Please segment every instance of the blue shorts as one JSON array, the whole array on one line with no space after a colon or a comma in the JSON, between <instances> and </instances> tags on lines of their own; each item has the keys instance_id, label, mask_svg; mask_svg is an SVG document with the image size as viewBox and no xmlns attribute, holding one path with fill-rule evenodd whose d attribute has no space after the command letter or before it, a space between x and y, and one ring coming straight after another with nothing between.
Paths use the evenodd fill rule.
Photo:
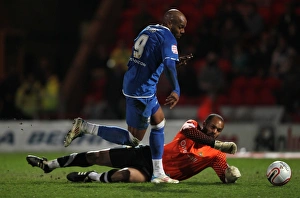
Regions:
<instances>
[{"instance_id":1,"label":"blue shorts","mask_svg":"<svg viewBox=\"0 0 300 198\"><path fill-rule=\"evenodd\" d=\"M154 96L150 98L132 98L126 97L126 119L127 125L138 129L147 129L150 123L150 121L151 115L155 114L158 109L160 106L156 96Z\"/></svg>"}]
</instances>

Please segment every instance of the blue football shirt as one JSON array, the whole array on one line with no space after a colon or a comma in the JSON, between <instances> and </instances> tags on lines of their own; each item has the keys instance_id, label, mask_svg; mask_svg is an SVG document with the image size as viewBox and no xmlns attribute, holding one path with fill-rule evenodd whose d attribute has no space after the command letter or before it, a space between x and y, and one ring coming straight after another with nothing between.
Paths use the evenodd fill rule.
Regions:
<instances>
[{"instance_id":1,"label":"blue football shirt","mask_svg":"<svg viewBox=\"0 0 300 198\"><path fill-rule=\"evenodd\" d=\"M128 65L128 69L124 75L123 84L123 92L125 96L137 98L145 98L152 97L156 92L156 87L161 74L163 71L165 66L163 63L165 59L171 59L175 61L179 61L178 54L177 46L177 42L175 38L171 32L167 27L160 25L149 25L143 30L142 30L134 41L134 45L132 49L132 54L129 60ZM179 89L179 86L175 86L176 89ZM177 76L177 73L172 75ZM172 71L176 72L176 69Z\"/></svg>"}]
</instances>

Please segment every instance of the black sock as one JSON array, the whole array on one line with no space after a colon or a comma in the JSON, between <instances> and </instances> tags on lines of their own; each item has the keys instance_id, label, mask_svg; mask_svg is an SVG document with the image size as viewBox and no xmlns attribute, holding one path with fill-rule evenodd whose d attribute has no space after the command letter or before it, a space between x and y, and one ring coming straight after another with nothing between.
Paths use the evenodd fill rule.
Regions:
<instances>
[{"instance_id":1,"label":"black sock","mask_svg":"<svg viewBox=\"0 0 300 198\"><path fill-rule=\"evenodd\" d=\"M61 168L62 167L67 167L74 166L85 167L92 166L87 162L86 155L87 152L82 152L84 153L74 153L70 155L58 158L57 160Z\"/></svg>"},{"instance_id":2,"label":"black sock","mask_svg":"<svg viewBox=\"0 0 300 198\"><path fill-rule=\"evenodd\" d=\"M111 177L117 170L118 172L118 169L113 169L106 172L103 172L100 177L99 179L101 181L99 182L108 183L112 182Z\"/></svg>"}]
</instances>

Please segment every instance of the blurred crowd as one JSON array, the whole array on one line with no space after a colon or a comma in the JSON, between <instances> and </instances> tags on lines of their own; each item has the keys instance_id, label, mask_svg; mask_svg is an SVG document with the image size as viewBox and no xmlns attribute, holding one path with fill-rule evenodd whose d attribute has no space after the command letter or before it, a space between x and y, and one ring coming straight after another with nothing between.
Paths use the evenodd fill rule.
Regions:
<instances>
[{"instance_id":1,"label":"blurred crowd","mask_svg":"<svg viewBox=\"0 0 300 198\"><path fill-rule=\"evenodd\" d=\"M187 1L177 0L167 0L162 2L157 0L148 1L130 0L126 4L121 15L121 22L116 32L116 43L109 52L104 46L99 45L87 61L90 69L88 85L82 103L79 114L83 117L91 119L123 119L125 112L124 98L121 91L123 75L127 68L126 64L131 52L131 47L134 37L145 25L159 23L163 13L170 8L177 8L185 14L188 20L186 34L179 41L179 48L180 54L184 55L192 53L194 57L189 66L178 69L178 76L182 91L179 105L194 105L201 110L218 112L221 105L240 106L244 105L255 106L266 106L279 105L284 106L285 112L283 122L300 122L300 87L297 82L300 77L300 5L297 1L289 0L191 0ZM38 61L33 72L26 72L21 79L13 74L0 81L0 119L55 119L60 118L60 87L62 82L52 70L51 61L42 56ZM164 100L170 89L165 79L161 79L158 90L159 100Z\"/></svg>"},{"instance_id":2,"label":"blurred crowd","mask_svg":"<svg viewBox=\"0 0 300 198\"><path fill-rule=\"evenodd\" d=\"M27 60L32 67L22 74L18 73L15 69L11 69L6 77L0 81L0 91L1 89L0 98L0 118L3 119L49 119L56 118L58 114L60 100L59 96L60 88L60 80L53 70L53 66L47 57L42 57L34 62L33 59Z\"/></svg>"}]
</instances>

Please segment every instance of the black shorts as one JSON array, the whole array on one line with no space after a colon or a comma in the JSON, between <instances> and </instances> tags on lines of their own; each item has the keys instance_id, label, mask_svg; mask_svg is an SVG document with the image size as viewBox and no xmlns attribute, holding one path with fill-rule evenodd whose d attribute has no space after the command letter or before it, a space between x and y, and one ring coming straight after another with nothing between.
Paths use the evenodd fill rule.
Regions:
<instances>
[{"instance_id":1,"label":"black shorts","mask_svg":"<svg viewBox=\"0 0 300 198\"><path fill-rule=\"evenodd\" d=\"M142 146L140 145L139 147L129 148L111 148L109 152L112 165L115 168L130 168L128 167L134 168L140 171L146 176L148 181L151 179L153 171L152 162L151 151L149 146Z\"/></svg>"}]
</instances>

